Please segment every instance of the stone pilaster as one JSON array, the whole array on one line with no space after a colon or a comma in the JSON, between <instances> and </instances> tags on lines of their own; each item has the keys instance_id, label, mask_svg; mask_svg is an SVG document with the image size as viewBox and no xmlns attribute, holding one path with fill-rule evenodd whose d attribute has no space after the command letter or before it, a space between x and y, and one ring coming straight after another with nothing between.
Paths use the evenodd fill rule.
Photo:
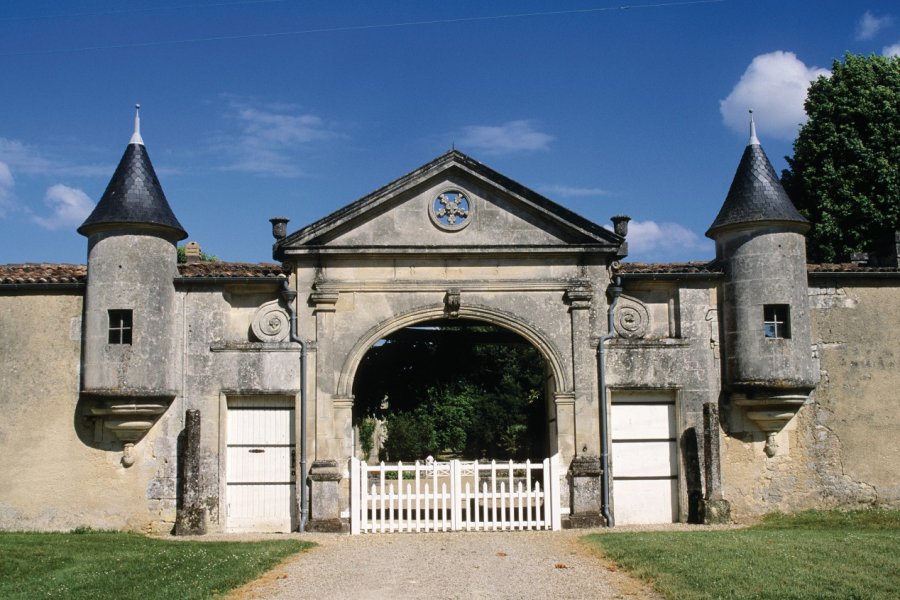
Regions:
<instances>
[{"instance_id":1,"label":"stone pilaster","mask_svg":"<svg viewBox=\"0 0 900 600\"><path fill-rule=\"evenodd\" d=\"M335 437L336 431L332 398L335 387L333 335L334 315L339 297L339 292L317 290L310 294L309 300L313 307L316 325L316 355L314 375L315 380L310 387L314 392L312 397L315 407L316 419L315 423L316 459L335 459L341 456L343 441Z\"/></svg>"},{"instance_id":2,"label":"stone pilaster","mask_svg":"<svg viewBox=\"0 0 900 600\"><path fill-rule=\"evenodd\" d=\"M589 283L585 283L571 287L566 291L565 298L570 307L573 375L573 383L575 398L574 412L575 420L575 446L576 454L599 455L598 409L594 401L595 371L596 360L595 351L591 344L590 311L594 294Z\"/></svg>"}]
</instances>

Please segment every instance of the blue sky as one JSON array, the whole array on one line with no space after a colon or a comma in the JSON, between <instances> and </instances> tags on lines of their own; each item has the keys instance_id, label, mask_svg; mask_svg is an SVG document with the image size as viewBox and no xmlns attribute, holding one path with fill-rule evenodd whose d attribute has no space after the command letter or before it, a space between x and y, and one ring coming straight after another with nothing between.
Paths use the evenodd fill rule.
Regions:
<instances>
[{"instance_id":1,"label":"blue sky","mask_svg":"<svg viewBox=\"0 0 900 600\"><path fill-rule=\"evenodd\" d=\"M271 261L270 216L290 217L289 231L296 230L435 158L453 147L602 225L614 214L631 215L630 261L706 260L715 253L704 233L722 204L747 138L747 108L754 108L762 145L779 172L803 117L802 103L808 81L824 73L843 52L900 54L900 10L894 2L751 0L616 3L605 0L514 1L416 0L376 2L273 0L80 0L3 0L0 15L0 263L85 261L87 241L75 231L105 188L132 133L134 103L141 103L142 134L171 206L191 238L224 261Z\"/></svg>"}]
</instances>

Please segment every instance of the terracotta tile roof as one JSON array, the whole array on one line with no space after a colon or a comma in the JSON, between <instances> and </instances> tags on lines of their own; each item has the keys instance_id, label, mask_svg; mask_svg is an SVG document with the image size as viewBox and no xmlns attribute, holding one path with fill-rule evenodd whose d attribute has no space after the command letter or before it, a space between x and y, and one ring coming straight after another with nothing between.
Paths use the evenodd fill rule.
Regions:
<instances>
[{"instance_id":1,"label":"terracotta tile roof","mask_svg":"<svg viewBox=\"0 0 900 600\"><path fill-rule=\"evenodd\" d=\"M843 263L839 264L833 263L823 263L819 264L810 264L807 266L810 273L900 273L900 268L896 267L872 266L853 263Z\"/></svg>"},{"instance_id":2,"label":"terracotta tile roof","mask_svg":"<svg viewBox=\"0 0 900 600\"><path fill-rule=\"evenodd\" d=\"M723 273L724 271L721 265L715 262L687 262L683 263L621 263L619 267L614 271L618 274L700 274L707 273L715 275Z\"/></svg>"},{"instance_id":3,"label":"terracotta tile roof","mask_svg":"<svg viewBox=\"0 0 900 600\"><path fill-rule=\"evenodd\" d=\"M87 269L85 265L60 264L16 264L0 265L0 285L47 284L61 284L82 283L86 281ZM202 278L275 278L288 273L281 264L270 263L201 262L189 264L179 264L179 273L183 279Z\"/></svg>"},{"instance_id":4,"label":"terracotta tile roof","mask_svg":"<svg viewBox=\"0 0 900 600\"><path fill-rule=\"evenodd\" d=\"M85 283L87 271L86 265L27 263L0 265L0 285ZM182 279L203 278L276 278L290 273L280 263L204 262L177 265ZM712 262L660 263L621 263L614 273L642 275L667 274L675 275L708 274L715 276L723 273L725 269L718 263ZM876 267L851 263L837 264L808 264L808 271L812 274L839 273L900 273L900 267Z\"/></svg>"},{"instance_id":5,"label":"terracotta tile roof","mask_svg":"<svg viewBox=\"0 0 900 600\"><path fill-rule=\"evenodd\" d=\"M18 264L0 265L0 284L44 284L67 283L82 283L86 280L87 269L85 265L62 264L32 264Z\"/></svg>"},{"instance_id":6,"label":"terracotta tile roof","mask_svg":"<svg viewBox=\"0 0 900 600\"><path fill-rule=\"evenodd\" d=\"M257 263L217 262L200 262L179 264L179 270L181 277L186 279L193 278L275 278L281 275L286 275L290 272L278 263Z\"/></svg>"}]
</instances>

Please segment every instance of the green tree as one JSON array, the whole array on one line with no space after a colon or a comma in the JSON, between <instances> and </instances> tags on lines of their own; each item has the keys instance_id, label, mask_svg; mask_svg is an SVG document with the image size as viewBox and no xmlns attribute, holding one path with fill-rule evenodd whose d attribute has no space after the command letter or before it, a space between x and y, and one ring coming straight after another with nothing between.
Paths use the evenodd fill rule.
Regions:
<instances>
[{"instance_id":1,"label":"green tree","mask_svg":"<svg viewBox=\"0 0 900 600\"><path fill-rule=\"evenodd\" d=\"M802 126L794 145L794 157L786 157L789 167L782 174L782 183L800 212L812 222L808 246L809 257L815 261L846 262L852 253L874 251L879 243L900 226L900 58L847 54L842 60L835 60L830 77L821 77L811 84L805 105L809 121Z\"/></svg>"},{"instance_id":2,"label":"green tree","mask_svg":"<svg viewBox=\"0 0 900 600\"><path fill-rule=\"evenodd\" d=\"M450 453L468 458L539 458L544 456L547 424L544 397L544 361L537 350L515 334L487 324L458 320L431 322L396 332L368 351L361 364L354 383L354 408L357 425L369 414L385 420L388 435L383 447L385 459L406 461Z\"/></svg>"}]
</instances>

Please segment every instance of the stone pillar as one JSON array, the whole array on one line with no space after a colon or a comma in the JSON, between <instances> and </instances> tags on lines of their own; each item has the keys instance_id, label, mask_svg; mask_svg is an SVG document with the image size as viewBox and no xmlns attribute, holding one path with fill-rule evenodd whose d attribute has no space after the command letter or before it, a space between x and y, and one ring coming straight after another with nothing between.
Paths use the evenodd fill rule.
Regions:
<instances>
[{"instance_id":1,"label":"stone pillar","mask_svg":"<svg viewBox=\"0 0 900 600\"><path fill-rule=\"evenodd\" d=\"M353 396L340 396L334 395L332 399L334 430L333 434L335 438L340 445L340 452L339 456L341 460L348 459L354 455L353 448L353 425L352 418Z\"/></svg>"},{"instance_id":2,"label":"stone pillar","mask_svg":"<svg viewBox=\"0 0 900 600\"><path fill-rule=\"evenodd\" d=\"M571 462L568 474L570 491L571 510L568 523L568 528L578 528L597 527L605 524L600 511L601 497L601 464L598 456L580 455Z\"/></svg>"},{"instance_id":3,"label":"stone pillar","mask_svg":"<svg viewBox=\"0 0 900 600\"><path fill-rule=\"evenodd\" d=\"M557 437L557 450L560 456L560 460L564 464L574 458L576 454L575 439L575 395L572 393L558 392L554 394Z\"/></svg>"},{"instance_id":4,"label":"stone pillar","mask_svg":"<svg viewBox=\"0 0 900 600\"><path fill-rule=\"evenodd\" d=\"M332 397L336 385L334 369L335 360L333 348L333 328L337 302L339 298L339 292L316 290L310 296L310 301L313 305L313 312L316 324L316 355L314 375L315 381L310 387L314 391L313 400L316 410L315 436L316 459L338 459L341 455L342 440L336 439Z\"/></svg>"},{"instance_id":5,"label":"stone pillar","mask_svg":"<svg viewBox=\"0 0 900 600\"><path fill-rule=\"evenodd\" d=\"M200 410L193 409L186 411L182 458L183 470L181 484L182 499L181 508L177 511L175 535L201 535L207 533L207 510L202 501L200 481Z\"/></svg>"},{"instance_id":6,"label":"stone pillar","mask_svg":"<svg viewBox=\"0 0 900 600\"><path fill-rule=\"evenodd\" d=\"M589 284L585 283L568 288L564 297L570 306L573 380L575 428L575 454L595 456L599 454L599 414L594 392L596 367L596 352L591 343L590 314L593 292Z\"/></svg>"},{"instance_id":7,"label":"stone pillar","mask_svg":"<svg viewBox=\"0 0 900 600\"><path fill-rule=\"evenodd\" d=\"M310 515L306 530L313 532L344 532L349 530L340 517L339 488L342 477L336 460L315 460L312 465L309 476L310 482Z\"/></svg>"},{"instance_id":8,"label":"stone pillar","mask_svg":"<svg viewBox=\"0 0 900 600\"><path fill-rule=\"evenodd\" d=\"M714 403L705 403L703 407L704 451L704 477L706 487L702 510L703 522L707 524L730 522L730 505L724 496L721 484L718 406Z\"/></svg>"}]
</instances>

